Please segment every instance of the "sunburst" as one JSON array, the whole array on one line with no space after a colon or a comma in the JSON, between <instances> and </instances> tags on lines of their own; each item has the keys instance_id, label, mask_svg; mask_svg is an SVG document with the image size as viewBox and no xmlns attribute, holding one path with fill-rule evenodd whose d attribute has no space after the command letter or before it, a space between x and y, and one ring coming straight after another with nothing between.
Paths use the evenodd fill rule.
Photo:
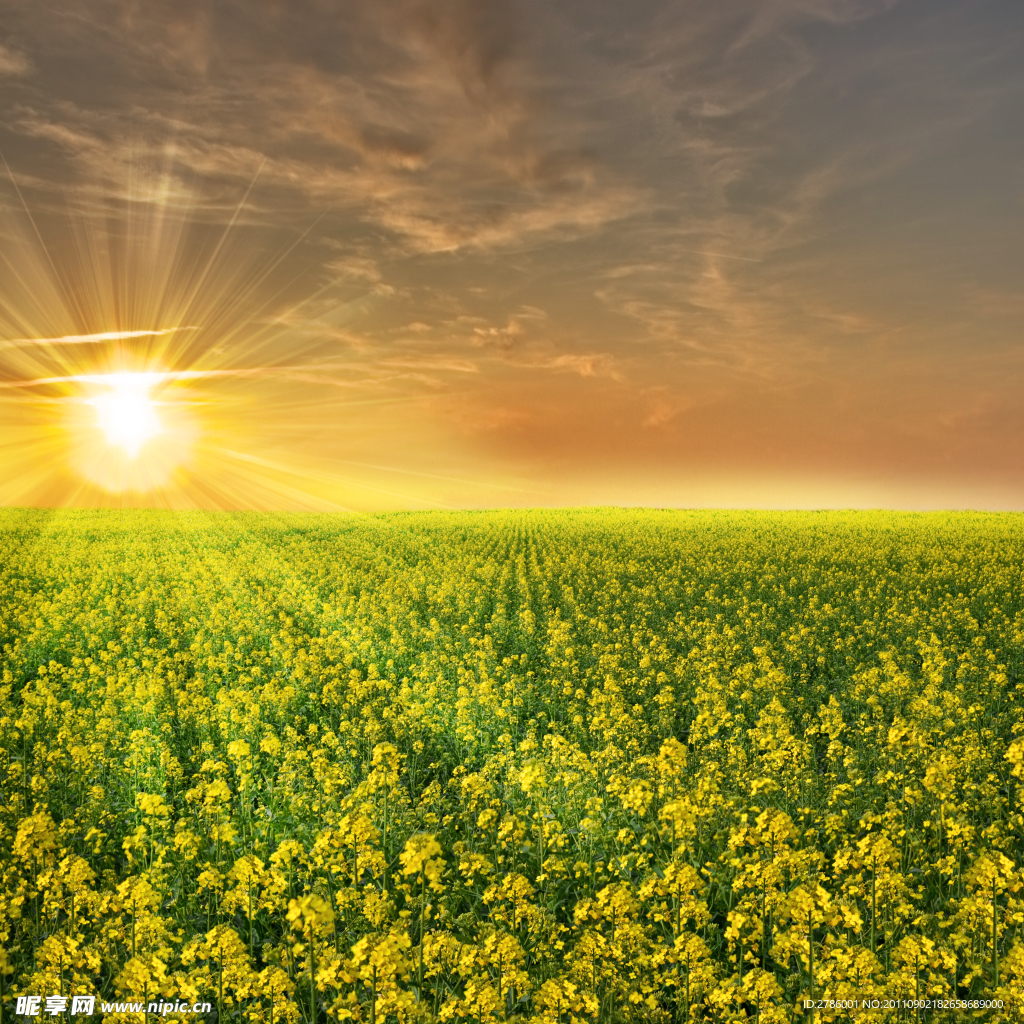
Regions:
<instances>
[{"instance_id":1,"label":"sunburst","mask_svg":"<svg viewBox=\"0 0 1024 1024\"><path fill-rule=\"evenodd\" d=\"M191 185L169 149L164 169L132 167L123 191L100 204L80 203L60 213L49 196L27 195L41 211L38 221L12 175L0 191L11 193L0 251L0 504L164 507L353 509L381 507L442 507L451 503L420 492L409 480L480 487L479 481L346 459L345 427L350 424L364 440L367 406L389 405L391 430L417 411L406 392L368 395L358 388L376 384L374 371L338 349L336 320L348 315L351 297L334 291L335 280L306 281L311 264L294 273L297 248L320 220L315 218L300 235L282 228L267 246L251 244L254 234L242 215L255 178L226 224L209 207L209 196ZM308 444L293 441L304 430Z\"/></svg>"},{"instance_id":2,"label":"sunburst","mask_svg":"<svg viewBox=\"0 0 1024 1024\"><path fill-rule=\"evenodd\" d=\"M163 428L151 392L158 375L150 373L122 373L109 375L105 393L86 401L97 411L97 425L102 431L109 445L119 448L132 459L136 459L147 442L161 433Z\"/></svg>"},{"instance_id":3,"label":"sunburst","mask_svg":"<svg viewBox=\"0 0 1024 1024\"><path fill-rule=\"evenodd\" d=\"M134 167L123 198L111 200L105 213L79 206L64 217L48 209L37 221L12 174L8 185L22 207L21 221L13 210L0 258L0 460L6 469L0 492L5 503L127 504L230 507L271 503L266 479L246 480L233 459L227 472L222 448L245 448L258 381L276 372L260 366L263 359L280 364L280 341L288 326L265 312L268 304L282 301L266 281L283 257L280 250L266 258L245 245L238 222L252 184L227 225L213 232L207 215L195 204L169 149L164 171ZM304 346L288 337L289 349L301 359ZM244 388L231 387L231 377L253 382Z\"/></svg>"}]
</instances>

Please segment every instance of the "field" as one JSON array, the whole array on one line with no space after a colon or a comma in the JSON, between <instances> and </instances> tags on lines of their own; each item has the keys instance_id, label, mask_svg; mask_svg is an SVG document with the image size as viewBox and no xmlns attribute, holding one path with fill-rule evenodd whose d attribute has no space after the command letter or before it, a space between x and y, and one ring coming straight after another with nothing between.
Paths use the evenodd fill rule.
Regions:
<instances>
[{"instance_id":1,"label":"field","mask_svg":"<svg viewBox=\"0 0 1024 1024\"><path fill-rule=\"evenodd\" d=\"M741 513L600 510L355 516L14 510L0 510L0 778L0 972L5 1022L18 995L40 995L45 1016L49 994L159 1002L173 1020L181 1003L206 1000L221 1021L523 1021L577 1024L719 1021L1015 1019L1024 981L1021 789L1024 719L1024 518L1007 514ZM1003 999L1004 1010L886 1008L885 1000ZM802 1000L856 1001L856 1008L805 1009ZM157 1014L113 1009L106 1018L152 1022Z\"/></svg>"}]
</instances>

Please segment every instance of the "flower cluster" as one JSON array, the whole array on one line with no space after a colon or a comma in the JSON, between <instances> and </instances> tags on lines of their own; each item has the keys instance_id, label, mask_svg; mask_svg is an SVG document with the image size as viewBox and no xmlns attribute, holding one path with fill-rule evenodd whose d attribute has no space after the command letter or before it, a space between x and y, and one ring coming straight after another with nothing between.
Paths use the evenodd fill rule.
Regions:
<instances>
[{"instance_id":1,"label":"flower cluster","mask_svg":"<svg viewBox=\"0 0 1024 1024\"><path fill-rule=\"evenodd\" d=\"M1024 984L1024 585L1024 530L1018 516L631 512L521 512L339 516L6 510L0 513L0 1000L39 995L188 1007L208 1001L222 1021L312 1024L329 1020L676 1024L688 1020L788 1022L812 999L817 1020L900 1020L886 1000L1002 1000L1006 1019L1020 1013Z\"/></svg>"}]
</instances>

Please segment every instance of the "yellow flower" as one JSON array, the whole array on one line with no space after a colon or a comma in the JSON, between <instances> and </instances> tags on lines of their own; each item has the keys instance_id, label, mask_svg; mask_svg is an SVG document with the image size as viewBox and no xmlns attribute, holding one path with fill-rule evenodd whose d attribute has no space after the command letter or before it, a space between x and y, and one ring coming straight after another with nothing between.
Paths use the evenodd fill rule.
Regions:
<instances>
[{"instance_id":1,"label":"yellow flower","mask_svg":"<svg viewBox=\"0 0 1024 1024\"><path fill-rule=\"evenodd\" d=\"M288 904L287 919L294 929L305 931L311 927L320 928L333 924L335 916L333 909L328 902L321 897L314 895L290 899Z\"/></svg>"}]
</instances>

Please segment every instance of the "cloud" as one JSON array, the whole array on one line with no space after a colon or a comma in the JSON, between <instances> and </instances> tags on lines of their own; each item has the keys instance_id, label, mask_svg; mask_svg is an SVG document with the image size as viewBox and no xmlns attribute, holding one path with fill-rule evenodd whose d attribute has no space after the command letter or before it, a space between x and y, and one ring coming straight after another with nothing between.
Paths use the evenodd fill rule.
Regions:
<instances>
[{"instance_id":1,"label":"cloud","mask_svg":"<svg viewBox=\"0 0 1024 1024\"><path fill-rule=\"evenodd\" d=\"M440 371L449 371L459 373L479 373L480 369L477 363L467 360L455 360L443 357L432 358L428 356L416 357L411 356L383 359L380 365L419 370Z\"/></svg>"},{"instance_id":2,"label":"cloud","mask_svg":"<svg viewBox=\"0 0 1024 1024\"><path fill-rule=\"evenodd\" d=\"M617 365L615 357L608 353L572 353L550 354L535 351L519 354L509 360L509 365L535 370L547 370L568 372L587 378L606 378L620 382L624 379Z\"/></svg>"},{"instance_id":3,"label":"cloud","mask_svg":"<svg viewBox=\"0 0 1024 1024\"><path fill-rule=\"evenodd\" d=\"M355 388L378 385L401 376L393 374L380 375L376 364L351 362L342 364L310 364L236 367L210 370L194 369L135 373L130 376L143 378L152 386L174 381L212 381L238 379L296 382L328 386ZM125 376L118 373L77 373L0 381L0 389L28 389L60 384L109 386L111 382ZM424 363L416 369L426 367L471 372L465 365L458 366Z\"/></svg>"},{"instance_id":4,"label":"cloud","mask_svg":"<svg viewBox=\"0 0 1024 1024\"><path fill-rule=\"evenodd\" d=\"M664 389L651 389L655 392L649 397L648 411L641 421L641 427L650 429L664 426L671 422L682 412L691 407L689 402L682 401L671 395Z\"/></svg>"},{"instance_id":5,"label":"cloud","mask_svg":"<svg viewBox=\"0 0 1024 1024\"><path fill-rule=\"evenodd\" d=\"M31 62L26 55L0 44L0 77L5 76L14 77L27 75L32 71L33 67Z\"/></svg>"},{"instance_id":6,"label":"cloud","mask_svg":"<svg viewBox=\"0 0 1024 1024\"><path fill-rule=\"evenodd\" d=\"M378 261L370 257L349 253L342 257L328 261L324 265L327 270L335 272L344 280L354 281L371 285L379 285L382 280L382 276Z\"/></svg>"},{"instance_id":7,"label":"cloud","mask_svg":"<svg viewBox=\"0 0 1024 1024\"><path fill-rule=\"evenodd\" d=\"M538 363L534 365L552 369L565 369L579 374L584 377L593 377L602 376L621 381L621 376L615 367L615 359L607 353L593 353L591 354L562 354L546 362Z\"/></svg>"},{"instance_id":8,"label":"cloud","mask_svg":"<svg viewBox=\"0 0 1024 1024\"><path fill-rule=\"evenodd\" d=\"M288 190L311 202L351 211L416 253L503 248L554 233L568 238L591 232L637 207L638 190L601 172L592 155L552 134L543 112L543 90L521 44L527 24L505 4L489 0L347 5L331 12L312 2L290 4L287 12L268 0L250 5L245 15L227 8L215 13L201 4L185 16L175 5L114 3L115 16L77 25L74 41L57 28L46 42L54 55L68 48L96 64L96 82L104 82L103 103L81 89L44 100L37 92L20 96L7 125L26 136L54 143L74 165L73 181L65 175L60 187L86 197L130 195L133 201L168 202L168 192L158 179L178 179L171 192L197 208L224 206L224 180L249 180L265 157L262 186ZM139 171L159 167L151 188L139 190Z\"/></svg>"},{"instance_id":9,"label":"cloud","mask_svg":"<svg viewBox=\"0 0 1024 1024\"><path fill-rule=\"evenodd\" d=\"M142 337L159 336L170 334L180 331L195 330L195 327L178 327L156 330L112 331L80 335L66 335L58 337L42 338L22 338L0 341L0 346L7 347L21 347L59 345L72 345L91 344Z\"/></svg>"},{"instance_id":10,"label":"cloud","mask_svg":"<svg viewBox=\"0 0 1024 1024\"><path fill-rule=\"evenodd\" d=\"M216 4L200 0L58 0L46 8L21 5L17 50L0 50L0 130L12 171L55 256L53 273L40 254L27 275L19 258L36 237L5 220L0 285L5 334L56 334L77 324L118 326L108 291L124 288L125 308L190 310L174 318L136 317L130 323L201 323L179 365L207 365L296 393L311 385L444 405L457 385L473 408L488 408L506 376L576 413L614 380L623 402L621 428L650 446L652 429L672 425L700 392L723 396L720 408L746 408L751 398L842 378L860 382L886 345L908 366L975 330L1010 339L1020 309L1013 275L1020 140L1006 132L1019 97L1020 26L1007 5L986 2L984 18L951 0L915 5L884 0L645 0L634 6L608 0L414 0ZM87 369L95 336L81 336L82 350L58 354L61 368ZM50 353L18 367L26 380L59 371ZM57 308L82 282L88 318ZM79 343L70 337L17 342L52 349ZM3 204L18 206L11 184L0 182Z\"/></svg>"},{"instance_id":11,"label":"cloud","mask_svg":"<svg viewBox=\"0 0 1024 1024\"><path fill-rule=\"evenodd\" d=\"M473 328L473 344L495 346L501 349L510 349L515 345L516 341L524 332L521 320L511 316L506 326L502 327L489 326L485 327L477 326Z\"/></svg>"}]
</instances>

